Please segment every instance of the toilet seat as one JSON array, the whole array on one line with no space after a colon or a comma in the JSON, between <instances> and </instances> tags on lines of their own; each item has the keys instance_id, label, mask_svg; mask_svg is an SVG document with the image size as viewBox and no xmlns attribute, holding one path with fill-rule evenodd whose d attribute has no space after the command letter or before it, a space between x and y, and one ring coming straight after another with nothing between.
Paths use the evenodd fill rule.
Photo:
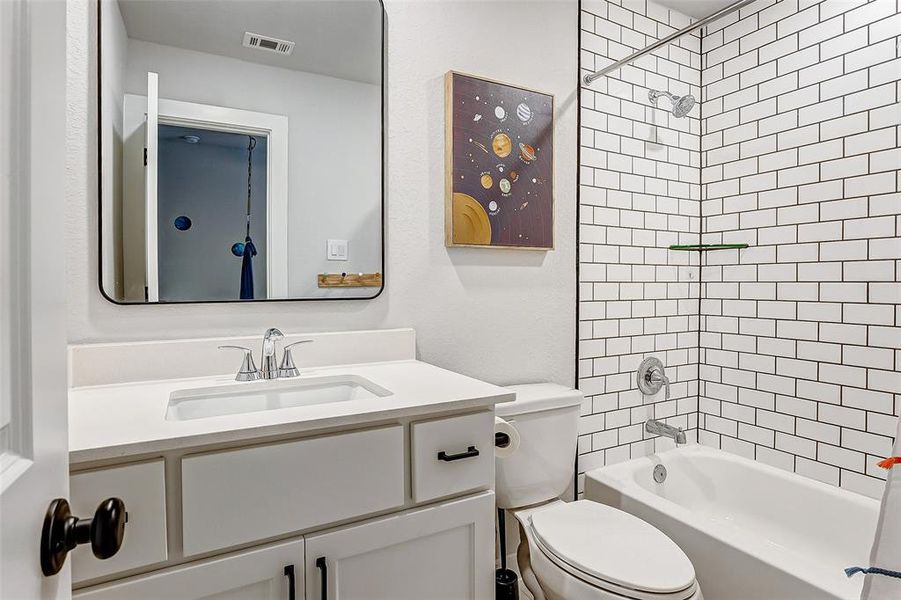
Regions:
<instances>
[{"instance_id":1,"label":"toilet seat","mask_svg":"<svg viewBox=\"0 0 901 600\"><path fill-rule=\"evenodd\" d=\"M692 597L697 591L694 569L689 560L677 545L658 529L628 513L599 503L584 500L571 503L557 503L545 509L533 512L529 518L529 531L539 551L558 567L584 582L622 597L638 600L684 600Z\"/></svg>"}]
</instances>

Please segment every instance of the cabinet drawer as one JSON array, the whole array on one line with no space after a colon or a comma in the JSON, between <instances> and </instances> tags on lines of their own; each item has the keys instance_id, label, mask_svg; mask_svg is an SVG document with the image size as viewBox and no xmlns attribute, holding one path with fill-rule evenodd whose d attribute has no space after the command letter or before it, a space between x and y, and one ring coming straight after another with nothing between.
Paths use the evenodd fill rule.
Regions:
<instances>
[{"instance_id":1,"label":"cabinet drawer","mask_svg":"<svg viewBox=\"0 0 901 600\"><path fill-rule=\"evenodd\" d=\"M493 437L494 419L492 411L412 424L412 482L413 498L416 503L473 490L489 488L493 479L494 469L494 454Z\"/></svg>"},{"instance_id":2,"label":"cabinet drawer","mask_svg":"<svg viewBox=\"0 0 901 600\"><path fill-rule=\"evenodd\" d=\"M184 555L189 556L221 548L254 541L400 506L404 503L404 443L403 426L398 426L188 457L182 460L182 502Z\"/></svg>"},{"instance_id":3,"label":"cabinet drawer","mask_svg":"<svg viewBox=\"0 0 901 600\"><path fill-rule=\"evenodd\" d=\"M118 497L124 501L128 517L122 547L116 555L107 560L100 560L94 557L89 547L80 548L71 554L73 583L167 560L164 460L156 460L151 462L73 474L70 478L70 495L73 514L86 518L93 515L98 505L108 497Z\"/></svg>"}]
</instances>

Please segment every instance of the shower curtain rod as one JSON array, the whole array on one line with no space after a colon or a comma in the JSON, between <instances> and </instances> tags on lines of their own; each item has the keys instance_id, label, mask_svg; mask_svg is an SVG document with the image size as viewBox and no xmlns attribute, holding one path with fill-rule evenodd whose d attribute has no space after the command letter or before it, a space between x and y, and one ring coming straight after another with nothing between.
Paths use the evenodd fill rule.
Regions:
<instances>
[{"instance_id":1,"label":"shower curtain rod","mask_svg":"<svg viewBox=\"0 0 901 600\"><path fill-rule=\"evenodd\" d=\"M670 43L685 34L692 32L729 14L755 1L756 0L738 0L732 4L663 38L623 59L615 62L602 69L584 76L583 81L585 85L589 85L597 79L653 51Z\"/></svg>"}]
</instances>

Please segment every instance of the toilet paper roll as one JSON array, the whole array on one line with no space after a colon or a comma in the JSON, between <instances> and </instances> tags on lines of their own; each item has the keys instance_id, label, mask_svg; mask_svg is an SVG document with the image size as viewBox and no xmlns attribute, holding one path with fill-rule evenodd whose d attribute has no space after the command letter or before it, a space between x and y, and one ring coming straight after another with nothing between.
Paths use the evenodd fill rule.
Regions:
<instances>
[{"instance_id":1,"label":"toilet paper roll","mask_svg":"<svg viewBox=\"0 0 901 600\"><path fill-rule=\"evenodd\" d=\"M499 417L495 417L495 425L494 430L495 434L500 433L506 434L509 438L509 443L503 447L495 446L495 454L497 458L506 458L516 452L519 447L521 439L518 430L509 422Z\"/></svg>"}]
</instances>

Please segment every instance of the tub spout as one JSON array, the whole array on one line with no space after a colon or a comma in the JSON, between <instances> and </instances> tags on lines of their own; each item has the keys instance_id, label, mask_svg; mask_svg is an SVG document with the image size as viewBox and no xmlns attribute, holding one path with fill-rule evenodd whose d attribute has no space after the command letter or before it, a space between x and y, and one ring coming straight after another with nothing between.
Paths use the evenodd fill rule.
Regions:
<instances>
[{"instance_id":1,"label":"tub spout","mask_svg":"<svg viewBox=\"0 0 901 600\"><path fill-rule=\"evenodd\" d=\"M670 438L673 439L677 446L680 444L686 444L687 442L685 433L681 427L675 427L654 419L649 419L645 425L646 432L652 434Z\"/></svg>"}]
</instances>

